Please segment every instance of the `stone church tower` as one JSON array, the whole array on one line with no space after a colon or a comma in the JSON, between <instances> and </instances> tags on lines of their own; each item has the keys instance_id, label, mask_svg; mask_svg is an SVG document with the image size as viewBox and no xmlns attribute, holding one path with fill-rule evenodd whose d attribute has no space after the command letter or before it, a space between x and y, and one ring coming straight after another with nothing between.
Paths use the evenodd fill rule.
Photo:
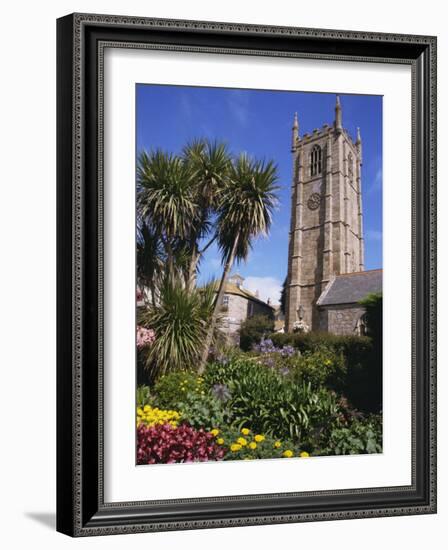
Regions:
<instances>
[{"instance_id":1,"label":"stone church tower","mask_svg":"<svg viewBox=\"0 0 448 550\"><path fill-rule=\"evenodd\" d=\"M335 118L332 126L326 124L320 129L315 129L311 135L307 134L300 136L298 118L295 114L292 133L293 174L291 220L289 242L288 269L286 292L285 329L289 332L294 330L294 324L301 321L313 330L321 329L319 314L316 302L333 276L341 274L364 271L364 251L361 185L362 147L359 129L355 143L342 125L342 110L340 99L336 97Z\"/></svg>"}]
</instances>

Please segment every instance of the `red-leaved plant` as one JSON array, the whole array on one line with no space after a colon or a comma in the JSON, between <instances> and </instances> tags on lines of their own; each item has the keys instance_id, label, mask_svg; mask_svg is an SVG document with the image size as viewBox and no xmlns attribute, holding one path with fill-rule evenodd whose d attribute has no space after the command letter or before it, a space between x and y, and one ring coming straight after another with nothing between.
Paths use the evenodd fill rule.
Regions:
<instances>
[{"instance_id":1,"label":"red-leaved plant","mask_svg":"<svg viewBox=\"0 0 448 550\"><path fill-rule=\"evenodd\" d=\"M183 424L178 427L174 427L168 424L159 424L149 427L141 424L137 429L137 464L173 463L188 462L202 462L210 460L221 460L224 455L224 449L217 444L213 435L201 429L197 430L188 425Z\"/></svg>"}]
</instances>

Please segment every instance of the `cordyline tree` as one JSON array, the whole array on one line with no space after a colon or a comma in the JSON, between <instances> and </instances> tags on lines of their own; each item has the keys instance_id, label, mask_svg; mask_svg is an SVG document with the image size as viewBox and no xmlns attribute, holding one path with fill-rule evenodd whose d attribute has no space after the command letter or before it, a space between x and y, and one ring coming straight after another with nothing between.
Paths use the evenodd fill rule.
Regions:
<instances>
[{"instance_id":1,"label":"cordyline tree","mask_svg":"<svg viewBox=\"0 0 448 550\"><path fill-rule=\"evenodd\" d=\"M182 278L186 287L192 288L201 256L216 238L212 231L211 222L220 190L223 186L230 163L230 156L224 144L197 140L185 147L181 156L170 155L159 150L151 153L142 152L138 159L137 182L137 200L139 227L146 225L160 246L153 246L154 250L162 250L160 258L164 266L164 272L166 276Z\"/></svg>"},{"instance_id":2,"label":"cordyline tree","mask_svg":"<svg viewBox=\"0 0 448 550\"><path fill-rule=\"evenodd\" d=\"M267 162L250 159L247 155L241 154L231 165L227 183L220 194L218 211L217 232L218 245L221 252L224 268L217 292L212 316L204 345L199 368L200 374L204 370L216 323L227 279L235 261L246 260L254 239L260 235L267 235L271 224L273 211L277 202L276 190L277 168L272 162Z\"/></svg>"},{"instance_id":3,"label":"cordyline tree","mask_svg":"<svg viewBox=\"0 0 448 550\"><path fill-rule=\"evenodd\" d=\"M152 298L147 320L148 325L155 330L157 346L165 346L158 354L164 364L161 370L166 371L170 364L179 366L184 358L186 363L194 362L194 353L199 361L199 372L203 371L210 347L216 334L219 308L228 275L234 263L246 258L255 237L269 230L272 212L276 202L276 168L273 164L249 159L245 154L233 160L224 143L196 140L185 147L179 157L160 151L139 154L137 180L138 232L137 244L138 281L150 290ZM196 278L203 254L216 241L221 252L223 273L211 304L209 289L196 289ZM188 322L187 309L194 318L195 334ZM159 315L162 308L169 309L169 315ZM176 323L176 311L182 313ZM176 309L176 295L178 305L183 304L181 309ZM170 319L166 323L164 330L163 319ZM157 321L158 327L150 326Z\"/></svg>"}]
</instances>

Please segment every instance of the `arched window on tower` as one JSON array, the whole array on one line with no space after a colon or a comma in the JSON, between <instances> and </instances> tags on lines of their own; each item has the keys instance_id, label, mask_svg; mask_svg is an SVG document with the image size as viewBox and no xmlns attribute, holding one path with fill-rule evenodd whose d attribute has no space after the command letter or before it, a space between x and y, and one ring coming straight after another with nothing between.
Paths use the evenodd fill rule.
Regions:
<instances>
[{"instance_id":1,"label":"arched window on tower","mask_svg":"<svg viewBox=\"0 0 448 550\"><path fill-rule=\"evenodd\" d=\"M310 156L310 175L313 176L320 174L322 171L322 151L320 145L314 145L311 151Z\"/></svg>"},{"instance_id":2,"label":"arched window on tower","mask_svg":"<svg viewBox=\"0 0 448 550\"><path fill-rule=\"evenodd\" d=\"M353 157L351 151L348 155L348 175L349 181L352 185L353 183Z\"/></svg>"}]
</instances>

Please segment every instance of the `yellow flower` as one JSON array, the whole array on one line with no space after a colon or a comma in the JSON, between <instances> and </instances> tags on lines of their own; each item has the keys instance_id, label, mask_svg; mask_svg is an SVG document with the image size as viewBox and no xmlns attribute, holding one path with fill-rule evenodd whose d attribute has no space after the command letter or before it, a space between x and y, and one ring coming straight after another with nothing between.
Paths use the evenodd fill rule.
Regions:
<instances>
[{"instance_id":1,"label":"yellow flower","mask_svg":"<svg viewBox=\"0 0 448 550\"><path fill-rule=\"evenodd\" d=\"M218 438L217 441L218 444L221 445L224 443L224 439L222 438Z\"/></svg>"},{"instance_id":2,"label":"yellow flower","mask_svg":"<svg viewBox=\"0 0 448 550\"><path fill-rule=\"evenodd\" d=\"M146 405L143 409L141 407L137 408L137 421L139 425L144 424L148 426L159 425L167 423L173 426L173 427L177 427L177 421L180 417L180 415L177 411L169 410L163 410Z\"/></svg>"},{"instance_id":3,"label":"yellow flower","mask_svg":"<svg viewBox=\"0 0 448 550\"><path fill-rule=\"evenodd\" d=\"M214 430L213 428L210 432L215 438L220 432L220 430L216 428Z\"/></svg>"},{"instance_id":4,"label":"yellow flower","mask_svg":"<svg viewBox=\"0 0 448 550\"><path fill-rule=\"evenodd\" d=\"M249 436L250 430L247 428L242 428L241 431L242 434L247 436L248 434Z\"/></svg>"},{"instance_id":5,"label":"yellow flower","mask_svg":"<svg viewBox=\"0 0 448 550\"><path fill-rule=\"evenodd\" d=\"M230 448L232 452L236 452L240 450L241 449L241 445L236 443L235 443L231 445L231 448Z\"/></svg>"},{"instance_id":6,"label":"yellow flower","mask_svg":"<svg viewBox=\"0 0 448 550\"><path fill-rule=\"evenodd\" d=\"M237 443L241 445L242 446L246 446L247 444L247 440L245 438L241 437L240 436L237 440Z\"/></svg>"},{"instance_id":7,"label":"yellow flower","mask_svg":"<svg viewBox=\"0 0 448 550\"><path fill-rule=\"evenodd\" d=\"M283 457L288 458L293 457L293 453L292 451L288 449L283 452Z\"/></svg>"},{"instance_id":8,"label":"yellow flower","mask_svg":"<svg viewBox=\"0 0 448 550\"><path fill-rule=\"evenodd\" d=\"M256 434L254 438L257 443L261 442L265 440L265 436L263 435Z\"/></svg>"},{"instance_id":9,"label":"yellow flower","mask_svg":"<svg viewBox=\"0 0 448 550\"><path fill-rule=\"evenodd\" d=\"M282 447L281 446L281 442L279 441L275 441L274 446L276 448Z\"/></svg>"},{"instance_id":10,"label":"yellow flower","mask_svg":"<svg viewBox=\"0 0 448 550\"><path fill-rule=\"evenodd\" d=\"M300 454L301 459L302 458L306 458L310 456L308 452L304 451L303 450Z\"/></svg>"},{"instance_id":11,"label":"yellow flower","mask_svg":"<svg viewBox=\"0 0 448 550\"><path fill-rule=\"evenodd\" d=\"M254 450L255 449L257 448L257 444L255 442L251 442L250 444L249 442L249 448Z\"/></svg>"}]
</instances>

